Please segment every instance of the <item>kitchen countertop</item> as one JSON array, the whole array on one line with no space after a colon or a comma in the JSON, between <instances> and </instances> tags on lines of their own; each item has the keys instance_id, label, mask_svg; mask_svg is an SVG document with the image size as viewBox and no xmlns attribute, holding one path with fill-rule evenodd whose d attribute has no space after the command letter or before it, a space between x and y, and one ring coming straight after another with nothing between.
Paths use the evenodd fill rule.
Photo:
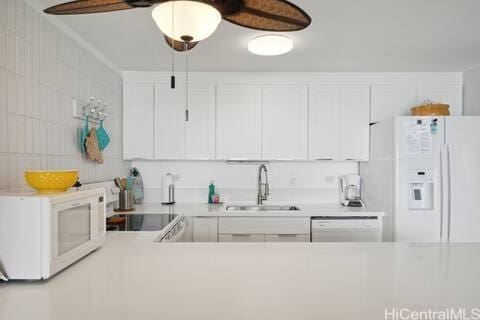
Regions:
<instances>
[{"instance_id":1,"label":"kitchen countertop","mask_svg":"<svg viewBox=\"0 0 480 320\"><path fill-rule=\"evenodd\" d=\"M367 207L363 208L353 208L345 207L340 204L293 204L301 209L298 211L270 211L266 212L258 211L226 211L226 204L219 205L209 204L176 204L171 206L153 203L151 204L135 205L136 211L131 213L146 214L157 214L161 213L174 214L181 214L185 216L243 217L247 216L264 217L306 217L327 216L331 217L354 216L385 216L382 211ZM280 203L268 203L265 205L276 205ZM236 205L235 203L229 204L227 205Z\"/></svg>"},{"instance_id":2,"label":"kitchen countertop","mask_svg":"<svg viewBox=\"0 0 480 320\"><path fill-rule=\"evenodd\" d=\"M443 311L447 308L480 308L480 244L454 244L342 243L154 243L155 233L108 233L106 242L103 247L47 281L0 283L0 319L17 320L88 320L225 319L233 320L270 319L274 320L363 319L385 319L385 308L408 308L412 311Z\"/></svg>"}]
</instances>

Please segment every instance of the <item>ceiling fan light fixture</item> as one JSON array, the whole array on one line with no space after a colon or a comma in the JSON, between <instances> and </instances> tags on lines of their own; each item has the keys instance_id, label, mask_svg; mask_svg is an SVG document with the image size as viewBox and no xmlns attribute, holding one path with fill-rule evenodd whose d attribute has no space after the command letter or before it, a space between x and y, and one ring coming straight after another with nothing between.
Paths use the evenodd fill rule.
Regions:
<instances>
[{"instance_id":1,"label":"ceiling fan light fixture","mask_svg":"<svg viewBox=\"0 0 480 320\"><path fill-rule=\"evenodd\" d=\"M252 54L264 56L276 56L285 54L289 52L293 49L293 41L289 38L283 35L271 34L259 36L251 40L248 45L248 49Z\"/></svg>"},{"instance_id":2,"label":"ceiling fan light fixture","mask_svg":"<svg viewBox=\"0 0 480 320\"><path fill-rule=\"evenodd\" d=\"M165 2L158 5L152 10L152 16L158 27L166 36L177 41L184 41L185 37L191 37L191 42L197 42L205 39L214 33L221 21L222 17L219 11L211 5L202 2L194 1L190 1L178 0Z\"/></svg>"}]
</instances>

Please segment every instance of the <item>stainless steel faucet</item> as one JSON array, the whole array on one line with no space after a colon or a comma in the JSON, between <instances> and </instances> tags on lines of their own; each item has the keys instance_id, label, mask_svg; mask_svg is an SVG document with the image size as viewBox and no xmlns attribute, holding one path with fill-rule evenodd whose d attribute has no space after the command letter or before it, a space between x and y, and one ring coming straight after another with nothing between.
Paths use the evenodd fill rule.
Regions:
<instances>
[{"instance_id":1,"label":"stainless steel faucet","mask_svg":"<svg viewBox=\"0 0 480 320\"><path fill-rule=\"evenodd\" d=\"M269 189L267 169L266 165L262 164L261 164L258 171L258 180L257 201L257 205L262 205L264 200L265 201L266 201L269 195ZM262 171L264 171L265 175L265 181L263 184L262 179Z\"/></svg>"}]
</instances>

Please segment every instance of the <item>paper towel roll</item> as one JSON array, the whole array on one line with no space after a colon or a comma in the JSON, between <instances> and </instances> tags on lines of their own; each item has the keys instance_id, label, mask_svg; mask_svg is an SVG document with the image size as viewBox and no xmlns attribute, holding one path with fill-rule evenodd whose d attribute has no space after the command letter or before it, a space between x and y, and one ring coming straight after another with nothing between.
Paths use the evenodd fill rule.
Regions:
<instances>
[{"instance_id":1,"label":"paper towel roll","mask_svg":"<svg viewBox=\"0 0 480 320\"><path fill-rule=\"evenodd\" d=\"M165 174L167 175L162 176L162 203L169 204L173 204L175 201L174 195L175 189L174 191L175 185L175 181L174 176L170 173ZM172 187L173 185L173 191L171 191Z\"/></svg>"}]
</instances>

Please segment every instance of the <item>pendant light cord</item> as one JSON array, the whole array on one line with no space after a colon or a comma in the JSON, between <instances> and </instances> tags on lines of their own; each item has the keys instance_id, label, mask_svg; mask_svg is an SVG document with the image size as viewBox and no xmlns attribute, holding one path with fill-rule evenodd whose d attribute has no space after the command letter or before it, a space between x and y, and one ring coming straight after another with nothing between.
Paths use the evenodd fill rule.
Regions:
<instances>
[{"instance_id":1,"label":"pendant light cord","mask_svg":"<svg viewBox=\"0 0 480 320\"><path fill-rule=\"evenodd\" d=\"M171 73L172 71L171 80L171 89L175 89L176 85L175 76L175 51L174 46L175 48L175 42L174 38L171 38L172 43L171 44L172 49L171 52ZM175 18L174 5L175 1L172 1L172 34L174 34Z\"/></svg>"},{"instance_id":2,"label":"pendant light cord","mask_svg":"<svg viewBox=\"0 0 480 320\"><path fill-rule=\"evenodd\" d=\"M186 105L185 114L185 121L189 122L189 55L188 50L190 43L187 43L186 46L187 49L185 53L186 57L186 77L185 96Z\"/></svg>"}]
</instances>

